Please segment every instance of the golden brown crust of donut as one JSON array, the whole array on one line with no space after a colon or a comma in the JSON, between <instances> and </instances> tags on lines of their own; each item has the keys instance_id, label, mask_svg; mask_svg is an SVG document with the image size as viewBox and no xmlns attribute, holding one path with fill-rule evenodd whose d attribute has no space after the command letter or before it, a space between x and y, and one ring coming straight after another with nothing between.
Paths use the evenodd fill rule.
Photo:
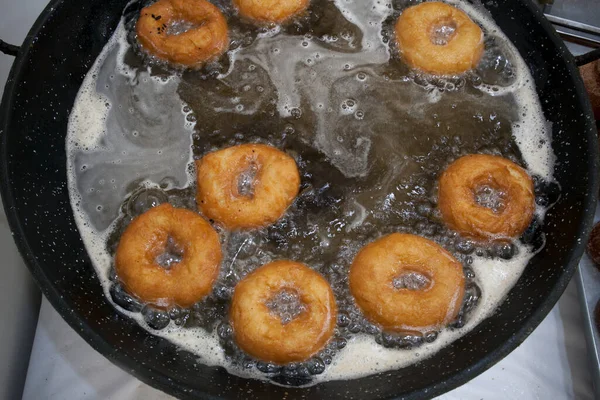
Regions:
<instances>
[{"instance_id":1,"label":"golden brown crust of donut","mask_svg":"<svg viewBox=\"0 0 600 400\"><path fill-rule=\"evenodd\" d=\"M336 324L337 312L334 294L329 284L320 274L301 263L290 261L276 261L258 268L236 285L230 309L230 317L236 342L243 351L261 360L281 364L306 360L323 348L332 336ZM282 324L278 316L272 314L266 304L269 299L283 289L296 291L306 307L298 316L286 324Z\"/></svg>"},{"instance_id":2,"label":"golden brown crust of donut","mask_svg":"<svg viewBox=\"0 0 600 400\"><path fill-rule=\"evenodd\" d=\"M196 199L198 206L206 216L221 223L230 229L256 228L268 225L278 220L292 203L299 191L300 176L294 159L285 153L273 147L260 144L246 144L228 148L207 154L196 162L197 182L197 192ZM253 163L258 169L254 182L254 193L251 197L242 195L238 192L238 176Z\"/></svg>"},{"instance_id":3,"label":"golden brown crust of donut","mask_svg":"<svg viewBox=\"0 0 600 400\"><path fill-rule=\"evenodd\" d=\"M455 319L460 309L464 295L464 276L461 264L448 252L432 241L415 235L395 233L379 239L363 247L355 258L351 267L349 277L350 290L360 308L368 319L380 325L384 330L400 332L413 331L424 331L428 329L437 329ZM393 280L405 273L416 272L427 277L431 282L430 286L421 290L397 289L393 286Z\"/></svg>"},{"instance_id":4,"label":"golden brown crust of donut","mask_svg":"<svg viewBox=\"0 0 600 400\"><path fill-rule=\"evenodd\" d=\"M432 74L445 75L461 74L477 66L484 50L483 34L479 26L471 20L467 14L456 8L441 2L426 2L408 8L402 12L395 26L396 39L403 58L410 66ZM431 39L431 32L436 25L444 23L452 20L456 26L456 31L446 45L435 45Z\"/></svg>"},{"instance_id":5,"label":"golden brown crust of donut","mask_svg":"<svg viewBox=\"0 0 600 400\"><path fill-rule=\"evenodd\" d=\"M229 45L227 21L218 8L206 0L160 0L155 3L142 9L136 27L139 42L148 52L160 59L176 64L191 67L198 67L208 61L216 59L226 51ZM168 35L166 29L170 23L183 20L198 26L178 35Z\"/></svg>"},{"instance_id":6,"label":"golden brown crust of donut","mask_svg":"<svg viewBox=\"0 0 600 400\"><path fill-rule=\"evenodd\" d=\"M218 275L221 258L220 242L216 231L199 215L189 210L172 207L170 204L163 204L149 210L136 218L128 225L119 242L115 258L115 266L118 277L128 292L144 302L154 304L160 307L176 306L189 307L211 292L214 281ZM167 269L156 263L156 259L164 250L170 235L183 249L183 260Z\"/></svg>"},{"instance_id":7,"label":"golden brown crust of donut","mask_svg":"<svg viewBox=\"0 0 600 400\"><path fill-rule=\"evenodd\" d=\"M534 182L524 169L507 159L497 156L477 154L464 156L452 163L443 173L439 181L439 196L438 205L445 223L450 227L465 236L478 240L509 239L520 236L531 222L535 208ZM474 190L483 184L503 191L506 196L504 200L505 206L499 213L478 204L475 200Z\"/></svg>"},{"instance_id":8,"label":"golden brown crust of donut","mask_svg":"<svg viewBox=\"0 0 600 400\"><path fill-rule=\"evenodd\" d=\"M310 0L234 0L235 5L241 15L258 23L283 23L304 11L310 5Z\"/></svg>"}]
</instances>

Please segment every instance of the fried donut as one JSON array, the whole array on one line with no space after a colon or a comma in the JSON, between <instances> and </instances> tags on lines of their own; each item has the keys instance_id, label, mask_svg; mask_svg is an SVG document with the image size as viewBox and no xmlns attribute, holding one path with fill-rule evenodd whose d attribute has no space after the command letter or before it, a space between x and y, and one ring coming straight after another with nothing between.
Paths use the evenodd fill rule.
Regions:
<instances>
[{"instance_id":1,"label":"fried donut","mask_svg":"<svg viewBox=\"0 0 600 400\"><path fill-rule=\"evenodd\" d=\"M235 5L241 15L258 23L283 23L302 12L308 7L310 0L234 0Z\"/></svg>"},{"instance_id":2,"label":"fried donut","mask_svg":"<svg viewBox=\"0 0 600 400\"><path fill-rule=\"evenodd\" d=\"M461 264L448 252L432 241L415 235L395 233L379 239L363 247L356 256L350 269L349 278L350 289L359 307L368 319L378 324L386 331L402 332L423 331L429 329L437 329L450 322L457 316L464 296L465 279Z\"/></svg>"},{"instance_id":3,"label":"fried donut","mask_svg":"<svg viewBox=\"0 0 600 400\"><path fill-rule=\"evenodd\" d=\"M155 3L142 9L136 26L136 30L139 42L145 50L160 59L168 62L189 67L197 67L206 62L217 58L227 50L229 44L227 23L222 13L216 6L205 0L160 0ZM178 33L177 30L184 30L189 26L189 30Z\"/></svg>"},{"instance_id":4,"label":"fried donut","mask_svg":"<svg viewBox=\"0 0 600 400\"><path fill-rule=\"evenodd\" d=\"M402 12L395 26L396 39L403 58L412 67L432 74L445 75L460 74L475 67L481 58L484 50L483 34L479 26L471 20L467 14L456 8L441 2L426 2L408 8Z\"/></svg>"},{"instance_id":5,"label":"fried donut","mask_svg":"<svg viewBox=\"0 0 600 400\"><path fill-rule=\"evenodd\" d=\"M258 268L237 284L234 290L230 311L230 318L236 342L241 349L252 356L264 361L281 364L306 360L323 348L333 334L337 318L337 311L334 294L329 284L320 274L301 263L290 261L276 261ZM287 320L274 309L278 304L271 305L277 297L290 299L295 297L296 305L295 309L289 304L282 304L283 312L287 312Z\"/></svg>"},{"instance_id":6,"label":"fried donut","mask_svg":"<svg viewBox=\"0 0 600 400\"><path fill-rule=\"evenodd\" d=\"M182 307L188 307L199 301L210 292L214 281L217 277L221 260L221 249L217 232L199 215L190 210L175 208L166 203L149 210L136 218L128 225L119 242L115 258L115 266L118 277L128 292L142 301L166 308L175 305ZM160 260L168 252L174 253L174 257L165 263Z\"/></svg>"},{"instance_id":7,"label":"fried donut","mask_svg":"<svg viewBox=\"0 0 600 400\"><path fill-rule=\"evenodd\" d=\"M531 178L523 168L503 157L479 154L481 155L467 155L453 162L443 173L439 181L439 195L438 204L443 220L448 226L461 234L477 240L510 239L521 235L531 222L535 208L534 184Z\"/></svg>"},{"instance_id":8,"label":"fried donut","mask_svg":"<svg viewBox=\"0 0 600 400\"><path fill-rule=\"evenodd\" d=\"M198 206L206 216L219 222L231 229L255 228L265 226L278 220L293 201L299 191L300 177L294 159L285 153L273 147L260 144L244 144L209 153L196 162L197 180L197 194L196 199Z\"/></svg>"}]
</instances>

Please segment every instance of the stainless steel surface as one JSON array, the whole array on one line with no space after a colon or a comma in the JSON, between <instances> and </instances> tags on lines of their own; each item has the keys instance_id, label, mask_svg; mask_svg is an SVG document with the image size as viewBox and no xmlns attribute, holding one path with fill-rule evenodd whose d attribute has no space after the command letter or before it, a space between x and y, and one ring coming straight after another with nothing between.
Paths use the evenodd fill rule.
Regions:
<instances>
[{"instance_id":1,"label":"stainless steel surface","mask_svg":"<svg viewBox=\"0 0 600 400\"><path fill-rule=\"evenodd\" d=\"M577 21L545 13L546 18L555 25L556 30L562 36L563 40L570 41L586 46L594 48L600 47L600 27L587 24Z\"/></svg>"},{"instance_id":2,"label":"stainless steel surface","mask_svg":"<svg viewBox=\"0 0 600 400\"><path fill-rule=\"evenodd\" d=\"M579 55L600 47L600 0L554 0L551 4L539 5L547 19L553 23L558 32L566 43L570 51L575 55Z\"/></svg>"},{"instance_id":3,"label":"stainless steel surface","mask_svg":"<svg viewBox=\"0 0 600 400\"><path fill-rule=\"evenodd\" d=\"M600 47L600 39L591 38L559 28L556 28L557 34L558 32L563 40L567 41L571 41L580 45L592 48L596 48Z\"/></svg>"},{"instance_id":4,"label":"stainless steel surface","mask_svg":"<svg viewBox=\"0 0 600 400\"><path fill-rule=\"evenodd\" d=\"M581 271L576 275L576 279L581 299L584 318L587 328L585 332L589 350L589 356L591 360L591 372L595 398L600 398L600 385L598 385L600 374L600 358L598 353L600 342L595 324L594 317L593 319L595 304L594 299L598 298L597 288L600 288L600 277L592 277L599 274L591 271L588 267L584 266L585 262L582 260L580 267Z\"/></svg>"},{"instance_id":5,"label":"stainless steel surface","mask_svg":"<svg viewBox=\"0 0 600 400\"><path fill-rule=\"evenodd\" d=\"M597 17L600 15L600 0L554 0L551 4L544 5L544 12L555 16L585 24L596 26L600 23L600 18Z\"/></svg>"},{"instance_id":6,"label":"stainless steel surface","mask_svg":"<svg viewBox=\"0 0 600 400\"><path fill-rule=\"evenodd\" d=\"M600 336L595 319L594 311L597 304L600 299L600 271L585 253L580 262L578 271L575 277L578 286L584 321L586 338L588 345L591 369L590 371L596 399L600 399ZM600 220L600 206L596 209L595 221Z\"/></svg>"},{"instance_id":7,"label":"stainless steel surface","mask_svg":"<svg viewBox=\"0 0 600 400\"><path fill-rule=\"evenodd\" d=\"M569 19L560 17L545 13L546 18L554 24L566 27L568 27L581 32L590 33L600 35L600 28L595 26L583 23ZM598 6L600 7L600 3Z\"/></svg>"}]
</instances>

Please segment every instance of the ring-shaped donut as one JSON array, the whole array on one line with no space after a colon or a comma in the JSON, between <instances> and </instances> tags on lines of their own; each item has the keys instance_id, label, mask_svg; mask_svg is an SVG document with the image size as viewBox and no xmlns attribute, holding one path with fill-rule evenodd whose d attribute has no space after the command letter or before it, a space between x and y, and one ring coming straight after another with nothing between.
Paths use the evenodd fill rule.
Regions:
<instances>
[{"instance_id":1,"label":"ring-shaped donut","mask_svg":"<svg viewBox=\"0 0 600 400\"><path fill-rule=\"evenodd\" d=\"M329 284L320 274L301 263L290 261L276 261L258 268L237 284L234 290L230 311L230 318L236 343L245 352L260 360L281 364L306 360L323 348L332 336L336 325L337 311L334 294ZM284 324L279 316L273 313L267 304L275 296L283 290L295 293L303 305L303 311L290 321Z\"/></svg>"},{"instance_id":2,"label":"ring-shaped donut","mask_svg":"<svg viewBox=\"0 0 600 400\"><path fill-rule=\"evenodd\" d=\"M530 224L534 214L535 206L534 184L531 178L523 168L507 159L497 156L477 154L464 156L453 162L442 174L439 181L439 192L438 205L444 222L451 228L463 235L478 240L511 239L520 235ZM498 199L500 207L494 209L481 204L477 200L478 192L483 189L490 189L496 191L502 197Z\"/></svg>"},{"instance_id":3,"label":"ring-shaped donut","mask_svg":"<svg viewBox=\"0 0 600 400\"><path fill-rule=\"evenodd\" d=\"M464 276L461 264L447 251L432 241L415 235L394 233L372 242L361 249L355 258L350 269L349 278L350 289L359 307L368 319L380 325L385 331L400 332L423 332L430 329L437 329L452 321L458 315L464 295ZM415 288L394 286L394 281L408 274L417 274L425 284Z\"/></svg>"},{"instance_id":4,"label":"ring-shaped donut","mask_svg":"<svg viewBox=\"0 0 600 400\"><path fill-rule=\"evenodd\" d=\"M234 0L234 4L242 16L260 24L276 23L277 24L283 23L304 11L309 6L310 0Z\"/></svg>"},{"instance_id":5,"label":"ring-shaped donut","mask_svg":"<svg viewBox=\"0 0 600 400\"><path fill-rule=\"evenodd\" d=\"M210 293L213 283L218 276L221 259L221 250L218 234L200 215L189 210L176 208L166 203L149 210L137 217L128 225L119 241L115 257L115 265L117 276L129 293L144 302L165 308L172 306L189 307ZM181 253L181 260L167 268L160 265L159 258L167 249L169 240L176 244Z\"/></svg>"},{"instance_id":6,"label":"ring-shaped donut","mask_svg":"<svg viewBox=\"0 0 600 400\"><path fill-rule=\"evenodd\" d=\"M196 162L197 182L197 194L196 199L198 206L206 216L223 224L226 228L233 229L256 228L268 225L278 220L292 203L299 191L300 177L294 158L273 147L260 144L245 144L224 149L207 154Z\"/></svg>"},{"instance_id":7,"label":"ring-shaped donut","mask_svg":"<svg viewBox=\"0 0 600 400\"><path fill-rule=\"evenodd\" d=\"M442 75L449 75L460 74L475 67L481 58L484 50L483 34L479 26L471 20L467 14L456 8L441 2L426 2L408 8L402 12L395 26L396 39L403 58L411 67L433 74Z\"/></svg>"},{"instance_id":8,"label":"ring-shaped donut","mask_svg":"<svg viewBox=\"0 0 600 400\"><path fill-rule=\"evenodd\" d=\"M217 58L227 50L229 44L227 23L225 18L218 8L206 0L160 0L155 3L142 9L136 26L136 30L139 42L145 50L159 59L175 64L194 68ZM190 29L180 33L170 33L174 25L183 23L188 24Z\"/></svg>"}]
</instances>

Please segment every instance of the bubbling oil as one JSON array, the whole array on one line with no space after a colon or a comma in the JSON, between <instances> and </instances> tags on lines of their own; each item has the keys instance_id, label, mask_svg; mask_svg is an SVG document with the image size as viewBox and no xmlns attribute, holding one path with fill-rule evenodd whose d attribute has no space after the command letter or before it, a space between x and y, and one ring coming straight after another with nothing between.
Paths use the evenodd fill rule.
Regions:
<instances>
[{"instance_id":1,"label":"bubbling oil","mask_svg":"<svg viewBox=\"0 0 600 400\"><path fill-rule=\"evenodd\" d=\"M298 293L294 290L289 290L283 289L277 293L265 303L271 313L280 319L282 324L284 325L290 322L296 318L302 313L307 311L306 305L302 302Z\"/></svg>"},{"instance_id":2,"label":"bubbling oil","mask_svg":"<svg viewBox=\"0 0 600 400\"><path fill-rule=\"evenodd\" d=\"M481 206L487 208L491 209L494 213L498 213L502 212L505 208L506 204L505 205L507 194L502 190L498 190L491 186L487 185L483 185L476 188L473 192L475 202Z\"/></svg>"},{"instance_id":3,"label":"bubbling oil","mask_svg":"<svg viewBox=\"0 0 600 400\"><path fill-rule=\"evenodd\" d=\"M69 190L77 224L106 294L120 311L138 321L141 326L197 355L203 364L224 366L233 374L289 385L308 385L331 379L347 379L405 366L429 356L470 330L494 310L519 277L531 256L545 244L540 228L546 208L556 200L557 190L552 178L554 156L551 151L549 132L526 64L482 7L453 1L480 24L485 32L486 50L478 69L461 76L445 78L417 74L401 62L393 40L393 25L401 11L413 2L340 0L313 0L309 13L289 25L275 28L254 28L238 18L228 2L217 2L230 23L231 48L222 58L198 71L179 71L161 63L140 49L133 33L140 2L128 4L121 23L84 80L70 117L67 141ZM221 239L224 257L213 291L194 307L163 310L136 300L123 290L111 264L120 236L134 217L163 202L196 211L193 161L212 151L248 142L274 145L294 157L301 174L301 190L296 200L283 217L273 225L253 231L228 232L211 220ZM355 304L348 287L348 270L360 247L391 232L409 232L430 238L454 254L464 267L466 291L458 316L447 329L429 328L401 333L384 332L365 318ZM226 315L236 283L258 267L279 258L300 261L321 273L332 285L339 313L333 340L309 361L281 366L252 359L237 347ZM453 160L471 153L498 154L526 167L536 182L536 219L518 241L481 246L446 229L437 208L437 177ZM291 291L269 299L269 309L287 322L305 310ZM389 283L400 289L419 290L432 283L425 276L408 273ZM251 197L256 173L251 167L237 182L240 193ZM183 257L176 243L168 244L160 261L169 267ZM483 190L476 196L491 208L500 207L502 196L492 190Z\"/></svg>"},{"instance_id":4,"label":"bubbling oil","mask_svg":"<svg viewBox=\"0 0 600 400\"><path fill-rule=\"evenodd\" d=\"M432 282L430 278L427 276L417 272L407 272L400 275L392 280L392 286L396 289L421 290L423 290L431 286Z\"/></svg>"}]
</instances>

